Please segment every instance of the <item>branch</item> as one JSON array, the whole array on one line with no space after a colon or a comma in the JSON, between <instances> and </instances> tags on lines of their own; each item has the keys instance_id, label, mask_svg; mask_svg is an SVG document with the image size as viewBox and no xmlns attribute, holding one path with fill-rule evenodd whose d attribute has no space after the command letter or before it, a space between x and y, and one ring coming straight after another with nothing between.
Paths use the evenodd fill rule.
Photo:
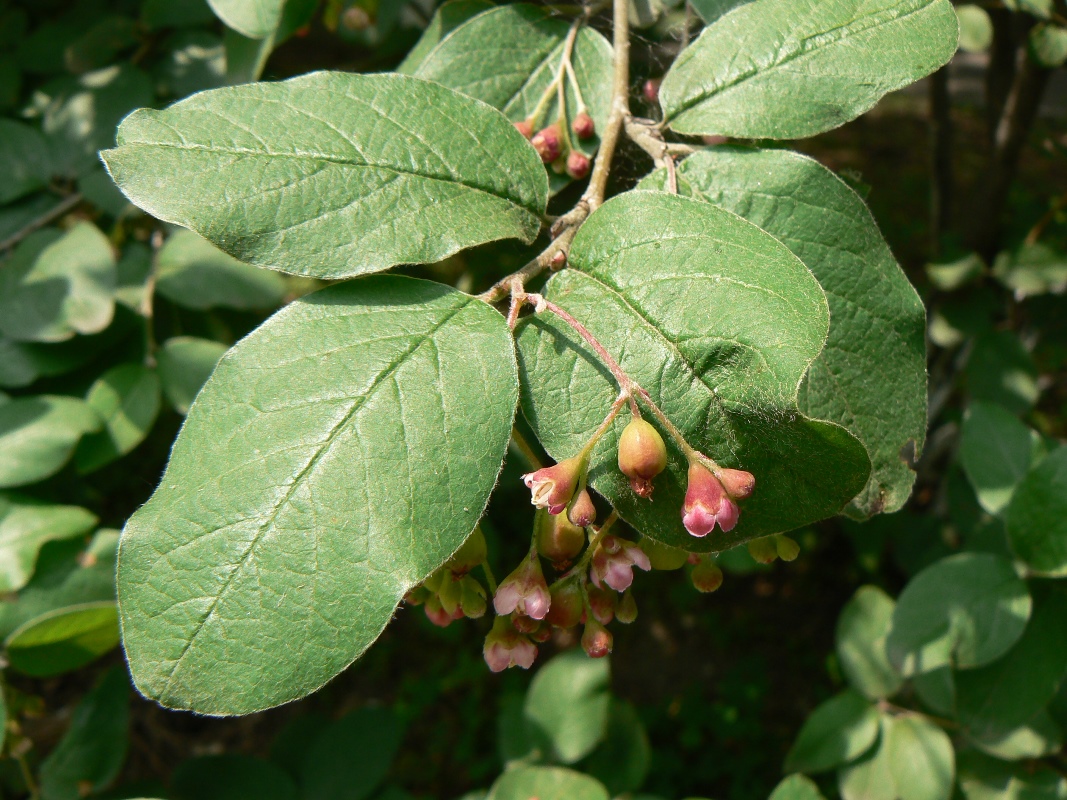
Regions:
<instances>
[{"instance_id":1,"label":"branch","mask_svg":"<svg viewBox=\"0 0 1067 800\"><path fill-rule=\"evenodd\" d=\"M73 193L62 200L54 207L30 222L21 229L0 243L0 252L5 251L17 244L24 238L38 229L45 226L74 208L83 199L79 193Z\"/></svg>"}]
</instances>

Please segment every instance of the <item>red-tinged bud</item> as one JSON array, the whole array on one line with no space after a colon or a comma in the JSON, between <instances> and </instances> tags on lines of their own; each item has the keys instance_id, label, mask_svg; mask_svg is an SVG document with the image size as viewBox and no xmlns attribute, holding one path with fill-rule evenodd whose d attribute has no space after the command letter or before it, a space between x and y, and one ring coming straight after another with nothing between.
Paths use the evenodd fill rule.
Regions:
<instances>
[{"instance_id":1,"label":"red-tinged bud","mask_svg":"<svg viewBox=\"0 0 1067 800\"><path fill-rule=\"evenodd\" d=\"M553 123L539 131L532 137L531 142L543 162L547 164L556 161L561 155L563 146L562 141L562 133L558 124Z\"/></svg>"},{"instance_id":2,"label":"red-tinged bud","mask_svg":"<svg viewBox=\"0 0 1067 800\"><path fill-rule=\"evenodd\" d=\"M514 127L529 141L532 137L534 132L533 129L533 121L529 119L524 120L513 123Z\"/></svg>"},{"instance_id":3,"label":"red-tinged bud","mask_svg":"<svg viewBox=\"0 0 1067 800\"><path fill-rule=\"evenodd\" d=\"M601 624L594 620L589 620L586 624L581 640L581 644L590 658L603 658L612 652L613 638L610 632Z\"/></svg>"},{"instance_id":4,"label":"red-tinged bud","mask_svg":"<svg viewBox=\"0 0 1067 800\"><path fill-rule=\"evenodd\" d=\"M667 462L667 451L663 440L658 431L644 419L633 417L619 439L618 458L619 469L630 479L631 487L635 493L644 498L650 497L653 489L651 480L665 469Z\"/></svg>"},{"instance_id":5,"label":"red-tinged bud","mask_svg":"<svg viewBox=\"0 0 1067 800\"><path fill-rule=\"evenodd\" d=\"M581 528L591 525L596 521L596 510L590 495L587 489L583 489L574 499L568 512L568 518L572 524Z\"/></svg>"},{"instance_id":6,"label":"red-tinged bud","mask_svg":"<svg viewBox=\"0 0 1067 800\"><path fill-rule=\"evenodd\" d=\"M755 487L755 477L750 473L742 470L722 469L716 475L728 495L735 500L745 499L751 495Z\"/></svg>"},{"instance_id":7,"label":"red-tinged bud","mask_svg":"<svg viewBox=\"0 0 1067 800\"><path fill-rule=\"evenodd\" d=\"M623 624L630 624L636 620L638 613L637 605L631 590L627 590L622 596L618 603L615 614L616 619Z\"/></svg>"},{"instance_id":8,"label":"red-tinged bud","mask_svg":"<svg viewBox=\"0 0 1067 800\"><path fill-rule=\"evenodd\" d=\"M442 607L441 601L436 594L427 599L423 606L427 618L435 625L442 628L450 625L453 620L453 615Z\"/></svg>"},{"instance_id":9,"label":"red-tinged bud","mask_svg":"<svg viewBox=\"0 0 1067 800\"><path fill-rule=\"evenodd\" d=\"M747 544L748 551L754 560L762 564L769 564L776 560L778 554L776 544L773 537L763 537L756 539L750 540Z\"/></svg>"},{"instance_id":10,"label":"red-tinged bud","mask_svg":"<svg viewBox=\"0 0 1067 800\"><path fill-rule=\"evenodd\" d=\"M421 605L431 596L431 592L423 586L417 586L408 591L405 595L404 600L407 604L415 606Z\"/></svg>"},{"instance_id":11,"label":"red-tinged bud","mask_svg":"<svg viewBox=\"0 0 1067 800\"><path fill-rule=\"evenodd\" d=\"M538 620L543 619L550 608L550 595L536 553L532 550L519 566L500 584L494 597L494 607L498 615L505 616L515 611Z\"/></svg>"},{"instance_id":12,"label":"red-tinged bud","mask_svg":"<svg viewBox=\"0 0 1067 800\"><path fill-rule=\"evenodd\" d=\"M515 630L506 617L497 617L494 621L493 628L487 636L483 649L483 656L490 669L494 672L498 672L515 665L529 670L537 656L537 648L528 638Z\"/></svg>"},{"instance_id":13,"label":"red-tinged bud","mask_svg":"<svg viewBox=\"0 0 1067 800\"><path fill-rule=\"evenodd\" d=\"M565 460L551 467L547 467L522 476L525 484L531 491L531 501L534 506L547 509L550 514L560 514L570 502L577 487L584 464L578 456Z\"/></svg>"},{"instance_id":14,"label":"red-tinged bud","mask_svg":"<svg viewBox=\"0 0 1067 800\"><path fill-rule=\"evenodd\" d=\"M658 98L659 90L663 79L656 78L647 80L643 86L643 95L648 102L654 104L658 103Z\"/></svg>"},{"instance_id":15,"label":"red-tinged bud","mask_svg":"<svg viewBox=\"0 0 1067 800\"><path fill-rule=\"evenodd\" d=\"M485 613L487 606L486 592L480 583L471 576L464 576L460 582L461 590L461 597L460 606L464 616L473 619L481 618Z\"/></svg>"},{"instance_id":16,"label":"red-tinged bud","mask_svg":"<svg viewBox=\"0 0 1067 800\"><path fill-rule=\"evenodd\" d=\"M781 560L785 562L792 562L797 558L800 552L800 548L796 541L789 537L782 535L775 536L776 553Z\"/></svg>"},{"instance_id":17,"label":"red-tinged bud","mask_svg":"<svg viewBox=\"0 0 1067 800\"><path fill-rule=\"evenodd\" d=\"M572 123L572 129L579 139L585 140L593 137L595 133L595 122L587 112L581 111L574 119Z\"/></svg>"},{"instance_id":18,"label":"red-tinged bud","mask_svg":"<svg viewBox=\"0 0 1067 800\"><path fill-rule=\"evenodd\" d=\"M723 582L723 574L720 568L708 558L704 557L696 564L690 576L693 586L702 593L709 593L714 592L720 588Z\"/></svg>"},{"instance_id":19,"label":"red-tinged bud","mask_svg":"<svg viewBox=\"0 0 1067 800\"><path fill-rule=\"evenodd\" d=\"M477 525L463 544L449 560L446 565L453 575L458 577L464 575L472 569L485 561L487 554L487 548L485 536Z\"/></svg>"},{"instance_id":20,"label":"red-tinged bud","mask_svg":"<svg viewBox=\"0 0 1067 800\"><path fill-rule=\"evenodd\" d=\"M462 588L460 581L456 580L449 574L442 582L438 591L438 598L443 609L449 614L455 616L456 612L461 608Z\"/></svg>"},{"instance_id":21,"label":"red-tinged bud","mask_svg":"<svg viewBox=\"0 0 1067 800\"><path fill-rule=\"evenodd\" d=\"M545 620L552 625L562 628L572 628L581 621L583 610L583 600L578 580L572 578L557 585L551 592L551 605Z\"/></svg>"},{"instance_id":22,"label":"red-tinged bud","mask_svg":"<svg viewBox=\"0 0 1067 800\"><path fill-rule=\"evenodd\" d=\"M594 552L591 563L590 577L597 588L601 588L602 582L618 592L626 591L632 583L633 579L632 567L636 566L645 571L649 571L651 566L648 556L641 548L633 543L608 534L602 541Z\"/></svg>"},{"instance_id":23,"label":"red-tinged bud","mask_svg":"<svg viewBox=\"0 0 1067 800\"><path fill-rule=\"evenodd\" d=\"M690 534L697 537L703 537L709 534L718 524L725 533L735 528L739 512L737 506L727 495L721 483L710 471L695 461L690 465L688 473L688 485L682 510L683 523Z\"/></svg>"},{"instance_id":24,"label":"red-tinged bud","mask_svg":"<svg viewBox=\"0 0 1067 800\"><path fill-rule=\"evenodd\" d=\"M566 514L550 515L539 509L535 519L536 533L536 546L539 553L550 561L559 570L565 569L582 550L586 540L585 532L570 521Z\"/></svg>"},{"instance_id":25,"label":"red-tinged bud","mask_svg":"<svg viewBox=\"0 0 1067 800\"><path fill-rule=\"evenodd\" d=\"M638 544L648 557L651 567L656 570L668 571L678 569L685 565L689 554L684 550L666 545L648 537L643 537Z\"/></svg>"},{"instance_id":26,"label":"red-tinged bud","mask_svg":"<svg viewBox=\"0 0 1067 800\"><path fill-rule=\"evenodd\" d=\"M535 642L539 643L543 643L549 640L552 634L552 627L549 625L543 623L538 626L538 628L529 634L530 638Z\"/></svg>"},{"instance_id":27,"label":"red-tinged bud","mask_svg":"<svg viewBox=\"0 0 1067 800\"><path fill-rule=\"evenodd\" d=\"M572 178L576 180L580 180L588 176L591 166L590 159L584 154L578 151L573 151L567 156L566 167L566 173Z\"/></svg>"},{"instance_id":28,"label":"red-tinged bud","mask_svg":"<svg viewBox=\"0 0 1067 800\"><path fill-rule=\"evenodd\" d=\"M515 630L523 634L530 634L537 630L541 625L540 621L531 618L522 614L514 613L511 616L511 622Z\"/></svg>"},{"instance_id":29,"label":"red-tinged bud","mask_svg":"<svg viewBox=\"0 0 1067 800\"><path fill-rule=\"evenodd\" d=\"M614 617L618 595L606 590L594 587L587 587L587 594L589 606L595 620L604 625L609 624Z\"/></svg>"},{"instance_id":30,"label":"red-tinged bud","mask_svg":"<svg viewBox=\"0 0 1067 800\"><path fill-rule=\"evenodd\" d=\"M550 261L549 266L552 271L558 271L565 267L567 263L567 254L561 250L553 255Z\"/></svg>"}]
</instances>

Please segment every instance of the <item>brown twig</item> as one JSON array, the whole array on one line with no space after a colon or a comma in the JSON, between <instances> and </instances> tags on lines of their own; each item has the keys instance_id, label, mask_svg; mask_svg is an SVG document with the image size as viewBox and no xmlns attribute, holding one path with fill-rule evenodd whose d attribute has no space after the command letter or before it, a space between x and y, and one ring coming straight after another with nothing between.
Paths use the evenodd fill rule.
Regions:
<instances>
[{"instance_id":1,"label":"brown twig","mask_svg":"<svg viewBox=\"0 0 1067 800\"><path fill-rule=\"evenodd\" d=\"M17 244L27 236L62 216L80 203L82 199L81 193L74 193L62 199L59 204L33 220L18 231L0 243L0 252L5 251Z\"/></svg>"}]
</instances>

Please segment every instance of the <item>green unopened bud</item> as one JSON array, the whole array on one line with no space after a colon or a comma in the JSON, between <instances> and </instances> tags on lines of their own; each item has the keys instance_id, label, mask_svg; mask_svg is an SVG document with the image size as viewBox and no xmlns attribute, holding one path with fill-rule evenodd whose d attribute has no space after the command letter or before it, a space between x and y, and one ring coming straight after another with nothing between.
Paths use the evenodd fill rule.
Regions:
<instances>
[{"instance_id":1,"label":"green unopened bud","mask_svg":"<svg viewBox=\"0 0 1067 800\"><path fill-rule=\"evenodd\" d=\"M408 591L405 595L404 601L410 605L417 606L422 604L431 596L431 592L423 586L417 586Z\"/></svg>"},{"instance_id":2,"label":"green unopened bud","mask_svg":"<svg viewBox=\"0 0 1067 800\"><path fill-rule=\"evenodd\" d=\"M624 430L619 442L618 457L619 468L630 480L631 487L636 494L646 498L651 496L652 488L651 480L665 469L667 462L667 454L664 442L658 431L649 423L643 419L634 417Z\"/></svg>"},{"instance_id":3,"label":"green unopened bud","mask_svg":"<svg viewBox=\"0 0 1067 800\"><path fill-rule=\"evenodd\" d=\"M462 545L449 560L446 565L455 576L462 576L485 561L487 554L487 547L485 537L479 526L477 525Z\"/></svg>"},{"instance_id":4,"label":"green unopened bud","mask_svg":"<svg viewBox=\"0 0 1067 800\"><path fill-rule=\"evenodd\" d=\"M764 537L756 539L750 540L747 545L748 550L753 559L759 563L764 564L769 564L776 560L778 556L777 548L773 537Z\"/></svg>"},{"instance_id":5,"label":"green unopened bud","mask_svg":"<svg viewBox=\"0 0 1067 800\"><path fill-rule=\"evenodd\" d=\"M631 590L627 590L618 602L615 612L615 616L618 621L624 624L630 624L636 620L638 613L637 605Z\"/></svg>"},{"instance_id":6,"label":"green unopened bud","mask_svg":"<svg viewBox=\"0 0 1067 800\"><path fill-rule=\"evenodd\" d=\"M583 600L578 579L576 577L564 581L551 588L551 604L545 620L552 625L562 628L570 628L578 624L581 620L583 609Z\"/></svg>"},{"instance_id":7,"label":"green unopened bud","mask_svg":"<svg viewBox=\"0 0 1067 800\"><path fill-rule=\"evenodd\" d=\"M449 574L440 584L437 596L443 609L450 615L455 615L461 606L462 594L462 589L461 582L455 579Z\"/></svg>"},{"instance_id":8,"label":"green unopened bud","mask_svg":"<svg viewBox=\"0 0 1067 800\"><path fill-rule=\"evenodd\" d=\"M693 569L690 577L694 588L703 593L710 593L719 589L723 582L723 574L721 570L710 558L705 557L700 559Z\"/></svg>"},{"instance_id":9,"label":"green unopened bud","mask_svg":"<svg viewBox=\"0 0 1067 800\"><path fill-rule=\"evenodd\" d=\"M794 561L798 556L800 552L800 548L796 541L787 536L779 535L775 537L775 544L777 555L782 561L789 562Z\"/></svg>"},{"instance_id":10,"label":"green unopened bud","mask_svg":"<svg viewBox=\"0 0 1067 800\"><path fill-rule=\"evenodd\" d=\"M640 547L648 556L652 569L666 571L679 569L686 563L689 554L684 550L666 545L648 537L643 537L638 543Z\"/></svg>"},{"instance_id":11,"label":"green unopened bud","mask_svg":"<svg viewBox=\"0 0 1067 800\"><path fill-rule=\"evenodd\" d=\"M565 514L551 515L539 508L535 518L537 551L558 569L565 569L584 547L586 536L583 530L572 523Z\"/></svg>"},{"instance_id":12,"label":"green unopened bud","mask_svg":"<svg viewBox=\"0 0 1067 800\"><path fill-rule=\"evenodd\" d=\"M469 575L462 578L459 582L461 589L461 598L460 605L465 616L474 619L481 618L485 613L487 606L486 591L478 581Z\"/></svg>"}]
</instances>

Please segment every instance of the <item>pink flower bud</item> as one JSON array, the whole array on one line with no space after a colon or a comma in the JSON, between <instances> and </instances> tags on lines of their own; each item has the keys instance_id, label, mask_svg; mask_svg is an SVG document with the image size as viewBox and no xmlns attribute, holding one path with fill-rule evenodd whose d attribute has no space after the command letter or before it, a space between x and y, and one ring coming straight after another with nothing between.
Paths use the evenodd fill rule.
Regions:
<instances>
[{"instance_id":1,"label":"pink flower bud","mask_svg":"<svg viewBox=\"0 0 1067 800\"><path fill-rule=\"evenodd\" d=\"M653 489L651 480L662 472L667 464L667 452L662 438L656 429L644 419L634 417L624 430L619 440L618 457L619 468L630 480L631 487L638 496L646 498L650 497Z\"/></svg>"},{"instance_id":2,"label":"pink flower bud","mask_svg":"<svg viewBox=\"0 0 1067 800\"><path fill-rule=\"evenodd\" d=\"M578 624L581 620L583 609L583 600L580 586L577 579L573 578L562 582L551 590L551 605L545 620L552 625L562 628L570 628Z\"/></svg>"},{"instance_id":3,"label":"pink flower bud","mask_svg":"<svg viewBox=\"0 0 1067 800\"><path fill-rule=\"evenodd\" d=\"M587 587L587 594L589 606L595 620L604 625L609 624L614 618L618 595L612 592L594 587Z\"/></svg>"},{"instance_id":4,"label":"pink flower bud","mask_svg":"<svg viewBox=\"0 0 1067 800\"><path fill-rule=\"evenodd\" d=\"M658 78L648 79L643 86L643 95L648 102L654 104L658 103L658 95L662 79Z\"/></svg>"},{"instance_id":5,"label":"pink flower bud","mask_svg":"<svg viewBox=\"0 0 1067 800\"><path fill-rule=\"evenodd\" d=\"M726 469L721 469L717 475L719 480L726 492L731 498L739 500L749 497L755 488L755 477L750 473L742 470Z\"/></svg>"},{"instance_id":6,"label":"pink flower bud","mask_svg":"<svg viewBox=\"0 0 1067 800\"><path fill-rule=\"evenodd\" d=\"M631 590L627 590L622 596L617 606L615 616L622 624L630 624L636 620L638 613L637 605Z\"/></svg>"},{"instance_id":7,"label":"pink flower bud","mask_svg":"<svg viewBox=\"0 0 1067 800\"><path fill-rule=\"evenodd\" d=\"M532 491L531 501L536 507L548 509L550 514L560 514L570 502L576 489L584 465L580 457L573 457L550 467L543 468L523 476L524 483Z\"/></svg>"},{"instance_id":8,"label":"pink flower bud","mask_svg":"<svg viewBox=\"0 0 1067 800\"><path fill-rule=\"evenodd\" d=\"M550 163L559 158L562 152L562 133L558 125L554 123L539 131L532 137L531 142L544 163Z\"/></svg>"},{"instance_id":9,"label":"pink flower bud","mask_svg":"<svg viewBox=\"0 0 1067 800\"><path fill-rule=\"evenodd\" d=\"M440 599L437 595L432 595L423 605L424 611L430 622L439 627L447 627L454 619L453 614L443 608Z\"/></svg>"},{"instance_id":10,"label":"pink flower bud","mask_svg":"<svg viewBox=\"0 0 1067 800\"><path fill-rule=\"evenodd\" d=\"M568 518L572 524L581 528L591 525L596 521L596 510L588 490L583 489L575 498L568 513Z\"/></svg>"},{"instance_id":11,"label":"pink flower bud","mask_svg":"<svg viewBox=\"0 0 1067 800\"><path fill-rule=\"evenodd\" d=\"M609 535L602 540L593 555L590 577L597 588L601 588L601 581L615 590L621 593L629 588L633 580L632 567L636 566L645 571L651 570L651 564L646 553L634 543Z\"/></svg>"},{"instance_id":12,"label":"pink flower bud","mask_svg":"<svg viewBox=\"0 0 1067 800\"><path fill-rule=\"evenodd\" d=\"M543 619L550 608L550 594L538 558L533 550L519 566L500 584L494 597L494 605L497 615L506 616L516 611L537 620Z\"/></svg>"},{"instance_id":13,"label":"pink flower bud","mask_svg":"<svg viewBox=\"0 0 1067 800\"><path fill-rule=\"evenodd\" d=\"M601 658L606 656L611 652L613 644L613 638L610 632L595 620L589 620L586 624L581 640L582 645L589 657L594 658Z\"/></svg>"},{"instance_id":14,"label":"pink flower bud","mask_svg":"<svg viewBox=\"0 0 1067 800\"><path fill-rule=\"evenodd\" d=\"M595 123L589 114L583 111L576 115L572 123L572 129L579 138L584 140L593 137L595 133Z\"/></svg>"},{"instance_id":15,"label":"pink flower bud","mask_svg":"<svg viewBox=\"0 0 1067 800\"><path fill-rule=\"evenodd\" d=\"M572 178L579 181L589 175L591 165L590 160L585 154L575 150L568 155L566 163L566 173Z\"/></svg>"},{"instance_id":16,"label":"pink flower bud","mask_svg":"<svg viewBox=\"0 0 1067 800\"><path fill-rule=\"evenodd\" d=\"M567 254L561 250L553 255L550 261L549 268L553 271L558 271L567 265Z\"/></svg>"},{"instance_id":17,"label":"pink flower bud","mask_svg":"<svg viewBox=\"0 0 1067 800\"><path fill-rule=\"evenodd\" d=\"M570 521L566 514L551 515L539 510L535 521L537 550L541 555L550 560L557 569L563 571L581 551L585 544L586 538L585 532Z\"/></svg>"},{"instance_id":18,"label":"pink flower bud","mask_svg":"<svg viewBox=\"0 0 1067 800\"><path fill-rule=\"evenodd\" d=\"M513 123L514 127L528 140L532 139L533 133L533 121L529 119L524 120Z\"/></svg>"},{"instance_id":19,"label":"pink flower bud","mask_svg":"<svg viewBox=\"0 0 1067 800\"><path fill-rule=\"evenodd\" d=\"M688 473L688 485L682 510L683 524L690 534L697 537L703 537L709 534L717 523L724 532L732 530L736 524L739 512L737 506L727 495L721 483L711 472L701 465L695 462L690 465Z\"/></svg>"},{"instance_id":20,"label":"pink flower bud","mask_svg":"<svg viewBox=\"0 0 1067 800\"><path fill-rule=\"evenodd\" d=\"M527 637L520 634L515 630L505 617L496 617L492 629L486 638L483 650L485 661L493 672L499 672L512 666L518 666L528 670L537 656L537 648Z\"/></svg>"},{"instance_id":21,"label":"pink flower bud","mask_svg":"<svg viewBox=\"0 0 1067 800\"><path fill-rule=\"evenodd\" d=\"M694 587L702 593L710 593L719 589L723 582L723 574L720 568L712 561L705 557L700 560L693 569L690 577Z\"/></svg>"}]
</instances>

